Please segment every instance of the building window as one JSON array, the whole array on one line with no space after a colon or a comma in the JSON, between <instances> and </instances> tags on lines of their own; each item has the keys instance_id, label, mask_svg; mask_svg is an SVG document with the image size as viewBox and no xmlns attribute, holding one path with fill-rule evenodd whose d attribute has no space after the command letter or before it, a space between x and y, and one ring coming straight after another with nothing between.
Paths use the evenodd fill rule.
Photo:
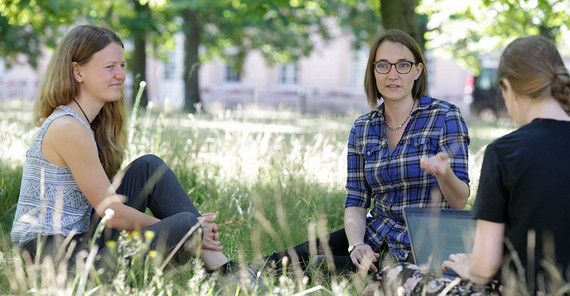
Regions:
<instances>
[{"instance_id":1,"label":"building window","mask_svg":"<svg viewBox=\"0 0 570 296\"><path fill-rule=\"evenodd\" d=\"M166 62L164 65L164 78L167 80L172 80L176 78L176 73L178 62L177 64L176 57L176 52L174 51L170 51L166 52Z\"/></svg>"},{"instance_id":2,"label":"building window","mask_svg":"<svg viewBox=\"0 0 570 296\"><path fill-rule=\"evenodd\" d=\"M240 80L240 75L234 68L229 65L226 64L225 67L225 82L239 82Z\"/></svg>"},{"instance_id":3,"label":"building window","mask_svg":"<svg viewBox=\"0 0 570 296\"><path fill-rule=\"evenodd\" d=\"M360 87L363 85L366 68L367 58L367 52L363 50L358 51L353 53L349 68L349 87Z\"/></svg>"},{"instance_id":4,"label":"building window","mask_svg":"<svg viewBox=\"0 0 570 296\"><path fill-rule=\"evenodd\" d=\"M298 67L296 63L288 63L290 64L282 65L277 65L277 80L278 84L297 84L298 82Z\"/></svg>"}]
</instances>

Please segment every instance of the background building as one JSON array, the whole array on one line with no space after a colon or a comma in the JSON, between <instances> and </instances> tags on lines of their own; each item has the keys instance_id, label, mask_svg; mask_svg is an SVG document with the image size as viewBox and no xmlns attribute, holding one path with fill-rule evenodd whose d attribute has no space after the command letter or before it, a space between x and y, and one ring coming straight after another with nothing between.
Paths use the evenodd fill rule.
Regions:
<instances>
[{"instance_id":1,"label":"background building","mask_svg":"<svg viewBox=\"0 0 570 296\"><path fill-rule=\"evenodd\" d=\"M369 109L363 89L363 82L368 53L368 49L354 50L350 37L337 30L333 39L326 43L317 42L312 55L288 64L268 64L259 51L252 51L246 58L242 73L238 73L220 59L208 61L201 65L199 75L203 109L246 107L254 104L264 106L285 108L303 113L324 111L343 113L350 111L363 113ZM182 75L184 58L184 36L179 34L175 36L175 49L167 53L166 61L150 58L147 63L147 92L149 99L156 107L174 109L181 108L183 104L184 84ZM465 82L468 75L454 60L437 58L426 52L429 80L429 95L452 102L460 107L467 118L468 114L468 106L464 101ZM33 69L24 58L19 59L9 68L0 59L0 100L13 99L33 100L35 95L38 83L44 73L48 58L47 53L45 58L40 59L37 69ZM126 84L128 94L132 86L132 78L128 77Z\"/></svg>"},{"instance_id":2,"label":"background building","mask_svg":"<svg viewBox=\"0 0 570 296\"><path fill-rule=\"evenodd\" d=\"M345 112L349 110L364 112L369 109L363 89L364 74L368 55L368 49L354 50L349 36L339 34L334 40L317 45L311 56L303 58L294 63L269 65L259 51L253 51L246 58L243 73L239 74L220 59L215 59L200 66L200 84L203 106L207 108L214 105L225 108L234 108L238 105L245 106L253 104L288 108L301 112L317 112L321 110L336 112ZM184 58L182 34L176 37L176 49L170 52L165 64L156 60L148 63L149 68L147 73L152 73L148 88L150 100L165 108L180 108L183 104L184 90L182 72ZM426 51L429 75L429 95L452 102L466 111L468 107L464 101L465 82L469 74L453 60L434 57Z\"/></svg>"}]
</instances>

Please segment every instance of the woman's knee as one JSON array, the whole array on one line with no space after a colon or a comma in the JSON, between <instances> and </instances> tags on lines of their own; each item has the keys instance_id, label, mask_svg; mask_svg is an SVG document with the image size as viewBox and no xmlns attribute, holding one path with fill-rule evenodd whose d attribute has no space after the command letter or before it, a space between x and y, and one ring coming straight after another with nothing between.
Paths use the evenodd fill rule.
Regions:
<instances>
[{"instance_id":1,"label":"woman's knee","mask_svg":"<svg viewBox=\"0 0 570 296\"><path fill-rule=\"evenodd\" d=\"M146 166L151 168L155 168L166 165L163 160L159 157L155 155L151 154L147 154L142 156L141 156L133 161L131 164L131 167Z\"/></svg>"},{"instance_id":2,"label":"woman's knee","mask_svg":"<svg viewBox=\"0 0 570 296\"><path fill-rule=\"evenodd\" d=\"M160 172L161 175L165 173L169 168L161 158L155 155L151 154L147 154L140 157L132 161L129 165L126 170L128 174L144 175L150 177Z\"/></svg>"}]
</instances>

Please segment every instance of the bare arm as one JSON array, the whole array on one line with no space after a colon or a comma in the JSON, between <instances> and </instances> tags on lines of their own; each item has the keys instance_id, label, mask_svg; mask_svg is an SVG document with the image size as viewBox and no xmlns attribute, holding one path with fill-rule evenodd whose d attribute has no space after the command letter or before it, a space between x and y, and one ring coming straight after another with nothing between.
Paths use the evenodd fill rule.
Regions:
<instances>
[{"instance_id":1,"label":"bare arm","mask_svg":"<svg viewBox=\"0 0 570 296\"><path fill-rule=\"evenodd\" d=\"M361 207L346 207L345 210L344 222L345 230L349 244L350 245L356 243L363 242L365 233L366 221L366 209Z\"/></svg>"},{"instance_id":2,"label":"bare arm","mask_svg":"<svg viewBox=\"0 0 570 296\"><path fill-rule=\"evenodd\" d=\"M486 283L492 280L492 279L499 269L502 261L505 224L501 223L496 223L483 220L477 220L477 226L476 233L469 271L470 277L475 283Z\"/></svg>"},{"instance_id":3,"label":"bare arm","mask_svg":"<svg viewBox=\"0 0 570 296\"><path fill-rule=\"evenodd\" d=\"M451 168L448 161L449 156L445 153L441 152L436 155L429 158L425 157L421 159L420 164L421 168L428 173L436 177L437 180L444 197L454 209L463 209L467 203L469 193L469 189L468 185L457 177Z\"/></svg>"},{"instance_id":4,"label":"bare arm","mask_svg":"<svg viewBox=\"0 0 570 296\"><path fill-rule=\"evenodd\" d=\"M45 135L42 150L47 159L59 165L69 167L79 187L99 215L103 217L106 209L111 208L114 212L114 216L106 223L109 227L119 230L141 230L160 221L156 218L124 204L106 175L98 157L95 144L87 129L73 118L63 117L52 123ZM203 250L218 252L223 249L220 242L216 224L212 224L216 218L214 214L208 214L198 218L203 230L202 245Z\"/></svg>"},{"instance_id":5,"label":"bare arm","mask_svg":"<svg viewBox=\"0 0 570 296\"><path fill-rule=\"evenodd\" d=\"M99 215L103 217L107 208L114 210L114 216L108 222L109 227L119 230L140 230L159 221L160 220L123 204L105 173L98 156L95 143L85 126L81 125L75 118L65 116L54 121L46 132L42 148L42 152L48 160L56 164L69 167L76 182L83 193Z\"/></svg>"},{"instance_id":6,"label":"bare arm","mask_svg":"<svg viewBox=\"0 0 570 296\"><path fill-rule=\"evenodd\" d=\"M358 207L345 207L344 225L349 245L352 245L356 243L364 243L364 238L366 226L366 208ZM370 270L374 272L378 271L376 267L373 263L377 261L379 254L374 252L369 245L363 244L354 248L350 255L353 264L360 269Z\"/></svg>"}]
</instances>

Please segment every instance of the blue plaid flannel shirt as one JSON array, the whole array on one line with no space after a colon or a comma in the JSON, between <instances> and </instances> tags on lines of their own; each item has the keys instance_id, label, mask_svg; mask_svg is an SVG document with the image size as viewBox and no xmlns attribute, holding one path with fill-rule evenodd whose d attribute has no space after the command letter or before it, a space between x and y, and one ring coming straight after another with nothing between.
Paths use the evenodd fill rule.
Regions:
<instances>
[{"instance_id":1,"label":"blue plaid flannel shirt","mask_svg":"<svg viewBox=\"0 0 570 296\"><path fill-rule=\"evenodd\" d=\"M367 215L367 224L364 241L377 252L385 242L396 259L403 261L407 258L411 249L403 214L403 207L421 207L434 206L430 201L432 192L435 188L440 193L436 178L423 171L420 167L420 159L424 156L432 156L440 152L447 152L450 156L450 166L459 179L469 185L468 168L468 145L470 141L467 128L458 108L453 104L422 95L417 109L413 113L400 141L394 151L390 154L385 129L384 104L357 119L352 127L348 143L348 165L345 207L355 206L369 209L373 198L374 205ZM451 208L443 196L440 203L435 206L445 208Z\"/></svg>"}]
</instances>

